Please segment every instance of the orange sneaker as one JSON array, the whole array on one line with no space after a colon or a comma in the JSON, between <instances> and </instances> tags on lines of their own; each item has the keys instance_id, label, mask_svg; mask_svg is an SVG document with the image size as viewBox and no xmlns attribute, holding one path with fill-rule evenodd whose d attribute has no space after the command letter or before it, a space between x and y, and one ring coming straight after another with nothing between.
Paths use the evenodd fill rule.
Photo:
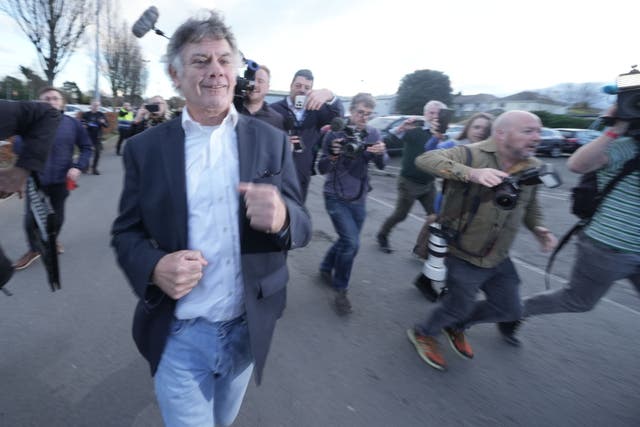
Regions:
<instances>
[{"instance_id":1,"label":"orange sneaker","mask_svg":"<svg viewBox=\"0 0 640 427\"><path fill-rule=\"evenodd\" d=\"M474 355L471 347L462 331L458 331L451 328L444 328L443 331L449 342L452 348L457 354L463 358L468 359L472 359Z\"/></svg>"},{"instance_id":2,"label":"orange sneaker","mask_svg":"<svg viewBox=\"0 0 640 427\"><path fill-rule=\"evenodd\" d=\"M425 336L420 334L412 328L407 330L407 335L409 339L414 345L420 357L428 364L434 368L440 370L446 370L446 362L440 350L438 342L433 336Z\"/></svg>"}]
</instances>

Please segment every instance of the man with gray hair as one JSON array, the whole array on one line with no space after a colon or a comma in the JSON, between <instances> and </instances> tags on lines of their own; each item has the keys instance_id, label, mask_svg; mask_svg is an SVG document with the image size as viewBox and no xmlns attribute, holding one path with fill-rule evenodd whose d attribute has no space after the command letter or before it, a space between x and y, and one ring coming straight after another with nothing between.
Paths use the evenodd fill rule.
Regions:
<instances>
[{"instance_id":1,"label":"man with gray hair","mask_svg":"<svg viewBox=\"0 0 640 427\"><path fill-rule=\"evenodd\" d=\"M167 426L199 426L230 425L236 417L255 364L256 382L260 382L276 321L284 310L288 277L286 250L307 245L311 232L310 218L303 205L287 136L272 126L248 116L238 114L232 103L240 57L234 36L217 12L211 10L204 18L191 18L176 30L168 45L166 59L171 80L187 101L181 118L165 122L131 138L124 148L125 177L118 215L112 227L112 242L119 262L139 300L134 318L133 335L139 350L149 363L162 416Z\"/></svg>"},{"instance_id":2,"label":"man with gray hair","mask_svg":"<svg viewBox=\"0 0 640 427\"><path fill-rule=\"evenodd\" d=\"M388 237L392 229L399 223L405 220L416 200L422 205L427 215L433 212L433 208L436 189L433 175L416 168L415 159L425 151L425 145L433 135L440 137L438 132L438 116L441 109L447 108L445 104L436 100L431 100L426 103L423 109L424 123L416 123L415 119L409 118L399 126L391 130L389 139L400 139L403 143L403 150L401 170L398 176L397 188L398 192L394 211L384 222L376 237L382 251L388 253L392 252Z\"/></svg>"}]
</instances>

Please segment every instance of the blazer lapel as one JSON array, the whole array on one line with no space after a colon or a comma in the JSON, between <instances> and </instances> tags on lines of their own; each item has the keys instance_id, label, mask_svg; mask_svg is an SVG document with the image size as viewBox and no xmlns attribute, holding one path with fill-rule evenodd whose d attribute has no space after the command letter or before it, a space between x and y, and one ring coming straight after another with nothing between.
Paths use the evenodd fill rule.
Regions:
<instances>
[{"instance_id":1,"label":"blazer lapel","mask_svg":"<svg viewBox=\"0 0 640 427\"><path fill-rule=\"evenodd\" d=\"M180 248L187 248L187 200L186 181L185 158L185 135L179 119L174 119L166 129L167 133L163 141L158 141L161 143L163 167L172 203L172 212L174 212L175 227L171 227L176 234L176 241Z\"/></svg>"},{"instance_id":2,"label":"blazer lapel","mask_svg":"<svg viewBox=\"0 0 640 427\"><path fill-rule=\"evenodd\" d=\"M257 144L259 143L256 134L256 129L246 116L239 115L236 129L237 139L238 156L239 162L240 182L249 182L253 181L257 174L256 167L256 161L259 150Z\"/></svg>"}]
</instances>

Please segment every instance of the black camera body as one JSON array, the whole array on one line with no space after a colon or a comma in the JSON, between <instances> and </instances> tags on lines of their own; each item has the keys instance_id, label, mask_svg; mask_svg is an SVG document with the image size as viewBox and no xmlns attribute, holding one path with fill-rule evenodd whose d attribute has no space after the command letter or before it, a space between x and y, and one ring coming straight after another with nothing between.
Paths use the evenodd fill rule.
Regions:
<instances>
[{"instance_id":1,"label":"black camera body","mask_svg":"<svg viewBox=\"0 0 640 427\"><path fill-rule=\"evenodd\" d=\"M143 107L150 113L155 113L159 112L160 109L158 104L147 104Z\"/></svg>"},{"instance_id":2,"label":"black camera body","mask_svg":"<svg viewBox=\"0 0 640 427\"><path fill-rule=\"evenodd\" d=\"M505 210L510 210L514 209L518 201L521 187L525 185L530 185L543 184L549 188L555 188L561 185L562 181L560 175L556 172L551 164L544 164L541 166L527 169L515 175L504 178L502 183L494 187L494 203L499 207Z\"/></svg>"},{"instance_id":3,"label":"black camera body","mask_svg":"<svg viewBox=\"0 0 640 427\"><path fill-rule=\"evenodd\" d=\"M255 87L255 74L259 68L259 64L252 60L246 59L242 54L242 62L246 68L242 76L236 76L236 85L234 91L234 103L237 109L240 109L244 102L245 98Z\"/></svg>"},{"instance_id":4,"label":"black camera body","mask_svg":"<svg viewBox=\"0 0 640 427\"><path fill-rule=\"evenodd\" d=\"M619 75L616 82L617 84L617 107L616 118L628 121L640 121L640 70L639 72L635 65L629 73Z\"/></svg>"},{"instance_id":5,"label":"black camera body","mask_svg":"<svg viewBox=\"0 0 640 427\"><path fill-rule=\"evenodd\" d=\"M355 126L347 125L341 130L345 133L345 137L341 144L342 145L341 152L345 156L353 158L366 150L368 144L364 142L368 134L367 134L366 130L358 130Z\"/></svg>"}]
</instances>

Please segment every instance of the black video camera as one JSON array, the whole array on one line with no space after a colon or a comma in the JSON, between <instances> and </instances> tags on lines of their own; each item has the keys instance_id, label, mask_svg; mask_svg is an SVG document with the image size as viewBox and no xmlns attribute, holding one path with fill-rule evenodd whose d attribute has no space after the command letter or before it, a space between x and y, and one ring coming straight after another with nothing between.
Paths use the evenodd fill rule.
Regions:
<instances>
[{"instance_id":1,"label":"black video camera","mask_svg":"<svg viewBox=\"0 0 640 427\"><path fill-rule=\"evenodd\" d=\"M255 74L259 68L259 64L252 60L246 59L242 53L240 53L245 69L243 76L237 76L234 97L234 102L236 102L236 106L243 104L245 97L255 88Z\"/></svg>"},{"instance_id":2,"label":"black video camera","mask_svg":"<svg viewBox=\"0 0 640 427\"><path fill-rule=\"evenodd\" d=\"M616 118L628 121L636 121L640 120L640 71L637 70L637 66L633 66L631 71L628 73L619 75L616 82L617 86L617 107Z\"/></svg>"},{"instance_id":3,"label":"black video camera","mask_svg":"<svg viewBox=\"0 0 640 427\"><path fill-rule=\"evenodd\" d=\"M505 210L512 210L516 206L522 186L529 185L543 184L549 188L556 188L562 184L561 178L551 164L544 164L541 166L527 169L515 175L504 178L503 182L493 188L495 193L494 198L494 203L499 207Z\"/></svg>"}]
</instances>

